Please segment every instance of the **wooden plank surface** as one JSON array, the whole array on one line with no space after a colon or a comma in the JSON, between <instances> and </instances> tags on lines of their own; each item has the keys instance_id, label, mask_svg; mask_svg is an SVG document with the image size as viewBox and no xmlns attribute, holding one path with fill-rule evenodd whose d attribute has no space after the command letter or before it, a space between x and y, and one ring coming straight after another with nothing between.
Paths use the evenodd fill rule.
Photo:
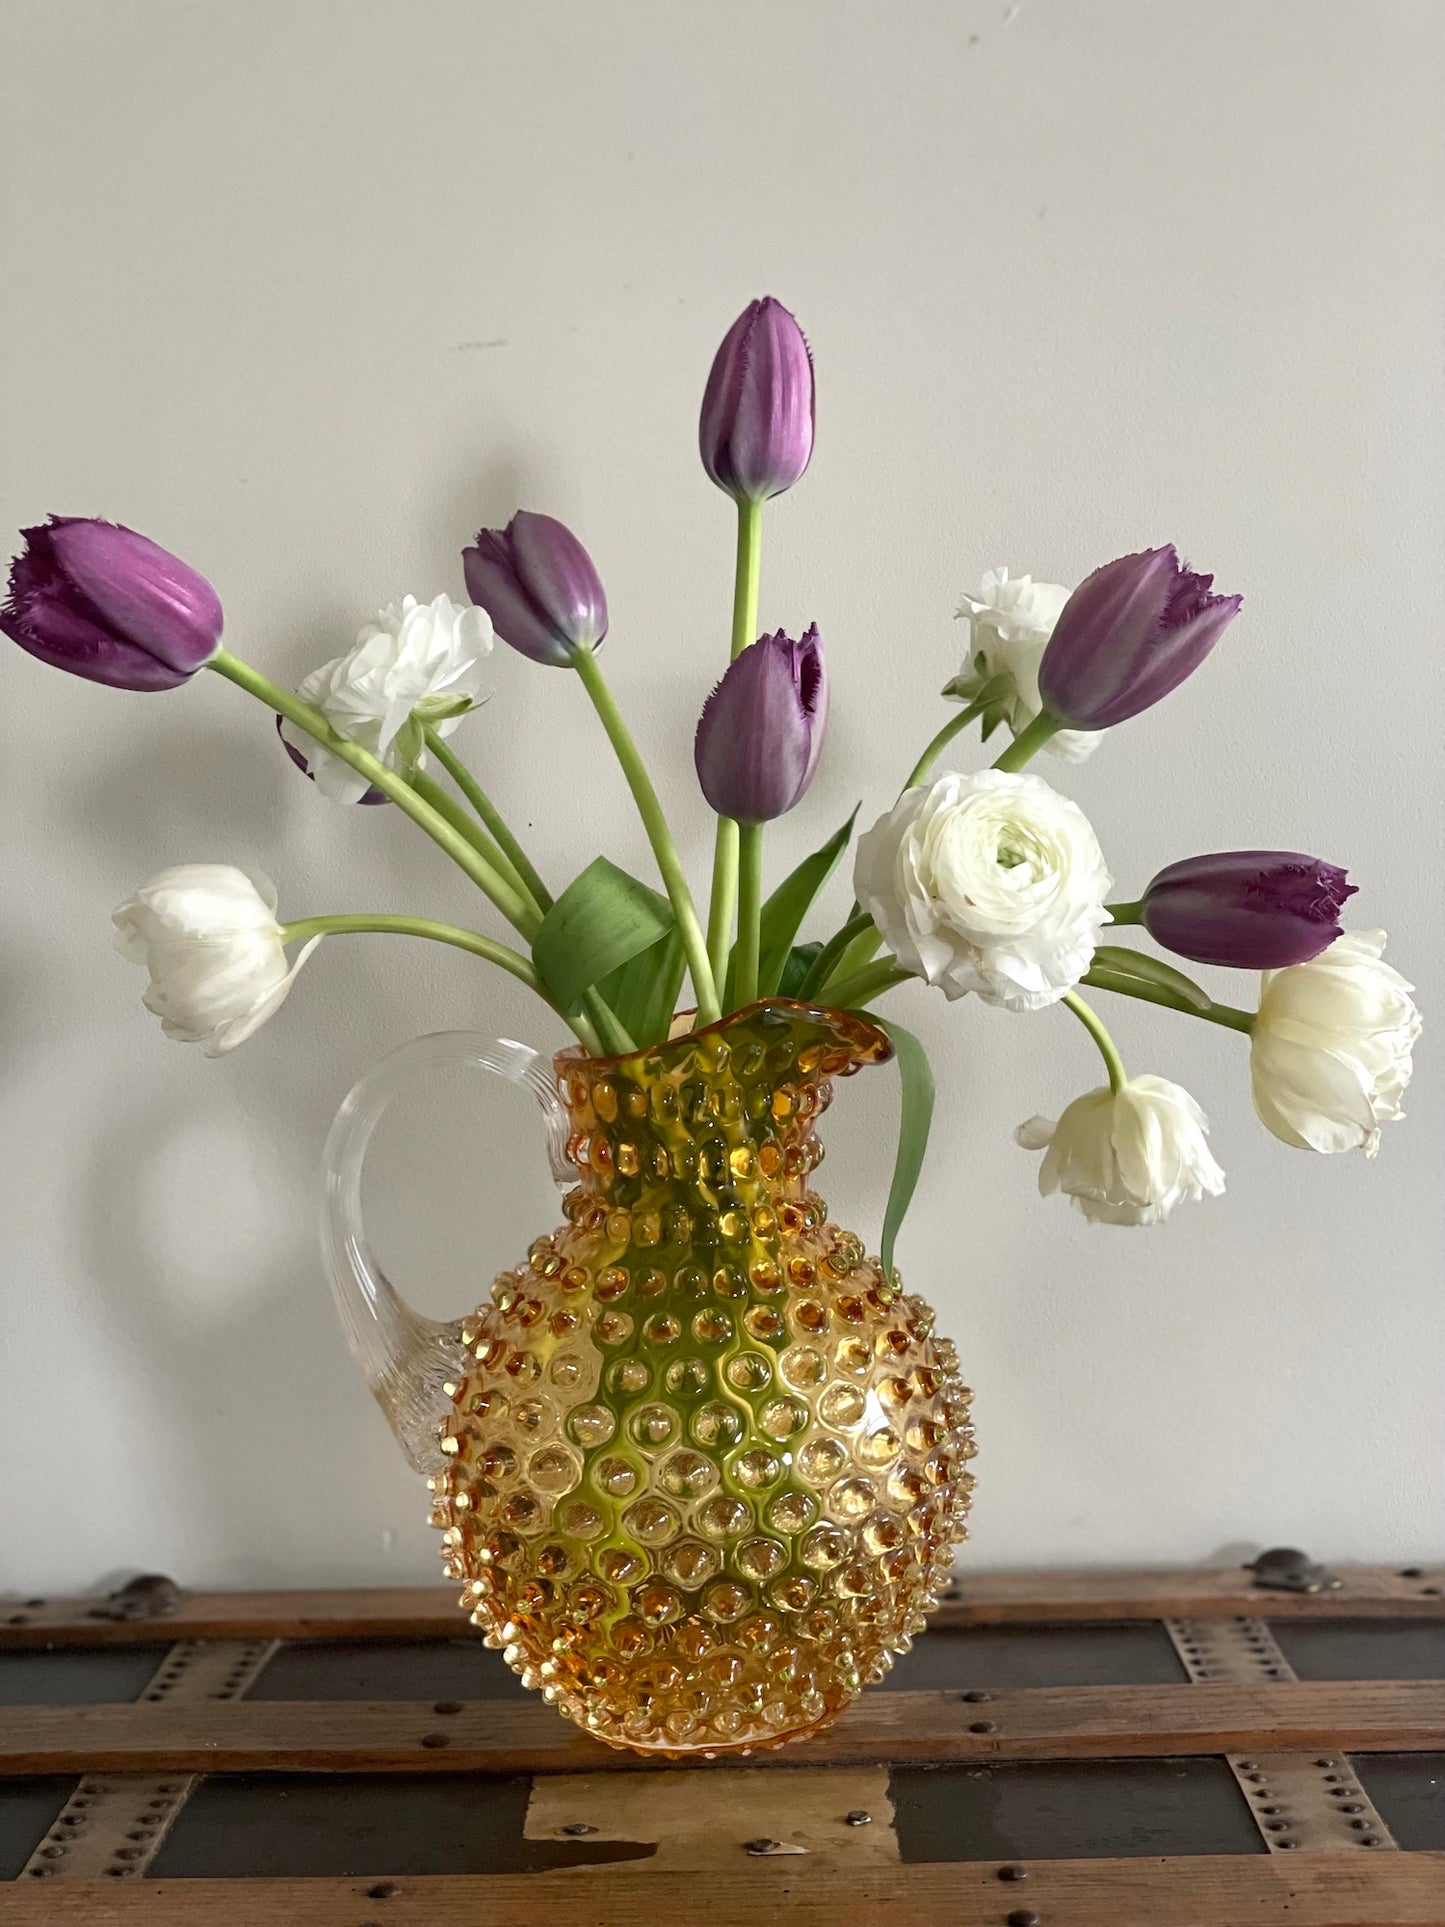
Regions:
<instances>
[{"instance_id":1,"label":"wooden plank surface","mask_svg":"<svg viewBox=\"0 0 1445 1927\"><path fill-rule=\"evenodd\" d=\"M1346 1927L1439 1927L1445 1916L1445 1854L1353 1855L1033 1862L1022 1880L1002 1881L997 1863L959 1863L860 1868L844 1874L812 1866L808 1857L768 1861L745 1858L725 1877L711 1871L701 1891L697 1874L602 1867L547 1874L348 1880L179 1881L40 1883L0 1888L0 1927L300 1927L536 1927L539 1920L560 1927L695 1927L703 1914L718 1927L767 1927L784 1918L792 1927L999 1927L1013 1915L1037 1915L1042 1927Z\"/></svg>"},{"instance_id":2,"label":"wooden plank surface","mask_svg":"<svg viewBox=\"0 0 1445 1927\"><path fill-rule=\"evenodd\" d=\"M1294 1594L1258 1588L1246 1568L962 1573L958 1598L943 1601L930 1620L931 1627L1156 1619L1168 1617L1253 1616L1269 1618L1445 1617L1445 1567L1398 1568L1338 1567L1341 1588L1316 1594ZM404 1588L184 1594L165 1617L109 1618L104 1600L0 1601L0 1646L15 1648L57 1643L104 1644L153 1641L157 1636L287 1639L454 1636L465 1627L454 1586Z\"/></svg>"},{"instance_id":3,"label":"wooden plank surface","mask_svg":"<svg viewBox=\"0 0 1445 1927\"><path fill-rule=\"evenodd\" d=\"M862 1696L836 1723L813 1738L754 1756L758 1764L791 1767L886 1760L899 1763L1162 1756L1318 1749L1405 1752L1445 1748L1445 1680L1348 1682L1266 1682L999 1690L981 1705L944 1692L873 1693ZM593 1742L539 1700L475 1702L443 1715L424 1702L286 1702L178 1703L8 1708L0 1725L0 1774L29 1775L73 1772L376 1771L578 1772L646 1769L655 1762Z\"/></svg>"}]
</instances>

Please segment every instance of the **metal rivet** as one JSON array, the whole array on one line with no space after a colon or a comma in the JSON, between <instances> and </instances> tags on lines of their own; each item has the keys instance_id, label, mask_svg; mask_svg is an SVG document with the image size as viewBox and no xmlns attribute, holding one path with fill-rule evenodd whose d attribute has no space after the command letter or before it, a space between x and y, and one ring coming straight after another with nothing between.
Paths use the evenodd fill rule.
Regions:
<instances>
[{"instance_id":1,"label":"metal rivet","mask_svg":"<svg viewBox=\"0 0 1445 1927\"><path fill-rule=\"evenodd\" d=\"M433 1710L437 1715L448 1716L459 1714L463 1709L463 1703L449 1700L435 1702Z\"/></svg>"},{"instance_id":2,"label":"metal rivet","mask_svg":"<svg viewBox=\"0 0 1445 1927\"><path fill-rule=\"evenodd\" d=\"M424 1749L435 1750L445 1748L450 1745L450 1739L448 1735L440 1733L428 1733L421 1737L420 1744Z\"/></svg>"},{"instance_id":3,"label":"metal rivet","mask_svg":"<svg viewBox=\"0 0 1445 1927\"><path fill-rule=\"evenodd\" d=\"M563 1835L569 1837L581 1837L592 1834L598 1830L588 1823L578 1822L564 1824L559 1830Z\"/></svg>"},{"instance_id":4,"label":"metal rivet","mask_svg":"<svg viewBox=\"0 0 1445 1927\"><path fill-rule=\"evenodd\" d=\"M1382 1840L1379 1836L1367 1835L1363 1837L1362 1844L1366 1847L1378 1847L1384 1844Z\"/></svg>"},{"instance_id":5,"label":"metal rivet","mask_svg":"<svg viewBox=\"0 0 1445 1927\"><path fill-rule=\"evenodd\" d=\"M397 1883L386 1881L382 1881L366 1889L366 1896L370 1898L383 1899L395 1897L401 1890Z\"/></svg>"},{"instance_id":6,"label":"metal rivet","mask_svg":"<svg viewBox=\"0 0 1445 1927\"><path fill-rule=\"evenodd\" d=\"M1297 1846L1297 1842L1291 1838L1284 1837L1279 1839L1273 1843L1276 1850L1292 1850Z\"/></svg>"},{"instance_id":7,"label":"metal rivet","mask_svg":"<svg viewBox=\"0 0 1445 1927\"><path fill-rule=\"evenodd\" d=\"M1417 1580L1424 1577L1423 1569L1417 1566L1412 1566L1400 1570L1398 1576L1406 1579Z\"/></svg>"},{"instance_id":8,"label":"metal rivet","mask_svg":"<svg viewBox=\"0 0 1445 1927\"><path fill-rule=\"evenodd\" d=\"M975 1689L964 1692L961 1697L965 1703L983 1703L990 1700L992 1694L982 1690Z\"/></svg>"},{"instance_id":9,"label":"metal rivet","mask_svg":"<svg viewBox=\"0 0 1445 1927\"><path fill-rule=\"evenodd\" d=\"M1442 1590L1439 1586L1423 1586L1422 1591L1423 1595L1435 1597L1441 1596Z\"/></svg>"},{"instance_id":10,"label":"metal rivet","mask_svg":"<svg viewBox=\"0 0 1445 1927\"><path fill-rule=\"evenodd\" d=\"M1338 1810L1343 1813L1350 1814L1357 1814L1363 1812L1364 1808L1362 1804L1358 1802L1346 1802L1340 1806Z\"/></svg>"},{"instance_id":11,"label":"metal rivet","mask_svg":"<svg viewBox=\"0 0 1445 1927\"><path fill-rule=\"evenodd\" d=\"M1245 1771L1252 1771L1257 1770L1257 1762L1248 1759L1238 1761L1240 1770Z\"/></svg>"},{"instance_id":12,"label":"metal rivet","mask_svg":"<svg viewBox=\"0 0 1445 1927\"><path fill-rule=\"evenodd\" d=\"M1006 1919L1006 1927L1039 1927L1041 1917L1037 1912L1027 1909L1019 1909L1010 1912Z\"/></svg>"},{"instance_id":13,"label":"metal rivet","mask_svg":"<svg viewBox=\"0 0 1445 1927\"><path fill-rule=\"evenodd\" d=\"M1028 1877L1028 1869L1020 1864L1008 1864L999 1868L997 1878L1002 1881L1009 1882L1021 1881Z\"/></svg>"},{"instance_id":14,"label":"metal rivet","mask_svg":"<svg viewBox=\"0 0 1445 1927\"><path fill-rule=\"evenodd\" d=\"M862 1809L852 1809L844 1817L844 1823L851 1827L858 1827L871 1824L872 1816L869 1811Z\"/></svg>"},{"instance_id":15,"label":"metal rivet","mask_svg":"<svg viewBox=\"0 0 1445 1927\"><path fill-rule=\"evenodd\" d=\"M774 1854L780 1850L781 1842L767 1837L758 1837L745 1843L745 1851L751 1856L762 1856Z\"/></svg>"},{"instance_id":16,"label":"metal rivet","mask_svg":"<svg viewBox=\"0 0 1445 1927\"><path fill-rule=\"evenodd\" d=\"M969 1723L968 1731L975 1734L987 1734L997 1730L996 1723L988 1720L982 1720Z\"/></svg>"},{"instance_id":17,"label":"metal rivet","mask_svg":"<svg viewBox=\"0 0 1445 1927\"><path fill-rule=\"evenodd\" d=\"M1332 1757L1322 1757L1315 1760L1315 1765L1321 1768L1332 1768L1336 1767L1338 1763L1336 1759Z\"/></svg>"}]
</instances>

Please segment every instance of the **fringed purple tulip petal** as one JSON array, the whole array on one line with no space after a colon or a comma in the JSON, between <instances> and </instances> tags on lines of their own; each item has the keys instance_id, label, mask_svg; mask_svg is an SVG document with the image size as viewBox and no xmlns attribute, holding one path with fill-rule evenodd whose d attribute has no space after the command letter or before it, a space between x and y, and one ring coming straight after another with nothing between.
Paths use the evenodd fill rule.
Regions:
<instances>
[{"instance_id":1,"label":"fringed purple tulip petal","mask_svg":"<svg viewBox=\"0 0 1445 1927\"><path fill-rule=\"evenodd\" d=\"M608 616L605 592L589 554L573 534L555 518L520 510L504 530L480 530L474 545L463 550L464 575L470 600L487 611L497 635L521 653L548 666L568 666L579 648L595 648L607 634Z\"/></svg>"},{"instance_id":2,"label":"fringed purple tulip petal","mask_svg":"<svg viewBox=\"0 0 1445 1927\"><path fill-rule=\"evenodd\" d=\"M709 373L700 415L699 444L704 467L714 483L739 500L760 501L790 488L804 474L812 455L815 424L815 388L811 356L802 330L791 313L770 297L752 302L724 336Z\"/></svg>"},{"instance_id":3,"label":"fringed purple tulip petal","mask_svg":"<svg viewBox=\"0 0 1445 1927\"><path fill-rule=\"evenodd\" d=\"M27 547L11 564L8 599L0 613L0 629L36 658L95 682L146 692L176 687L190 678L217 650L223 622L221 603L208 582L178 558L128 528L92 519L53 517L47 525L22 530Z\"/></svg>"},{"instance_id":4,"label":"fringed purple tulip petal","mask_svg":"<svg viewBox=\"0 0 1445 1927\"><path fill-rule=\"evenodd\" d=\"M1253 970L1273 970L1309 962L1343 934L1338 912L1355 890L1343 869L1311 856L1295 852L1245 851L1195 856L1164 868L1150 883L1143 899L1142 923L1161 946L1197 962Z\"/></svg>"},{"instance_id":5,"label":"fringed purple tulip petal","mask_svg":"<svg viewBox=\"0 0 1445 1927\"><path fill-rule=\"evenodd\" d=\"M1097 730L1116 725L1162 699L1200 665L1239 610L1242 597L1211 594L1212 578L1181 565L1173 545L1120 558L1097 570L1073 591L1060 615L1040 663L1039 688L1045 709L1061 724L1074 729Z\"/></svg>"},{"instance_id":6,"label":"fringed purple tulip petal","mask_svg":"<svg viewBox=\"0 0 1445 1927\"><path fill-rule=\"evenodd\" d=\"M780 632L762 638L732 663L704 707L696 735L695 758L700 783L707 801L718 814L749 822L769 821L793 808L807 790L819 761L826 727L829 696L825 660L815 624L797 642Z\"/></svg>"}]
</instances>

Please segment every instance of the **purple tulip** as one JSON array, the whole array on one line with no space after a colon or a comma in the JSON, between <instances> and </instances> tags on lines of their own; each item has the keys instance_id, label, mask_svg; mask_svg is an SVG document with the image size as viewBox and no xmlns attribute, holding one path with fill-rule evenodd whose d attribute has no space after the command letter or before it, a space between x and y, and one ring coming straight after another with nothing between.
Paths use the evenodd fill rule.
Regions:
<instances>
[{"instance_id":1,"label":"purple tulip","mask_svg":"<svg viewBox=\"0 0 1445 1927\"><path fill-rule=\"evenodd\" d=\"M1116 725L1159 701L1199 666L1238 611L1242 597L1211 595L1212 576L1194 573L1179 561L1173 544L1117 559L1095 571L1073 591L1060 614L1040 663L1039 686L1045 710L1067 728L1098 730Z\"/></svg>"},{"instance_id":2,"label":"purple tulip","mask_svg":"<svg viewBox=\"0 0 1445 1927\"><path fill-rule=\"evenodd\" d=\"M782 632L762 638L735 659L705 704L696 734L695 761L704 796L718 814L753 823L771 820L793 808L809 787L821 752L828 714L828 685L825 663L816 625L812 625L796 643Z\"/></svg>"},{"instance_id":3,"label":"purple tulip","mask_svg":"<svg viewBox=\"0 0 1445 1927\"><path fill-rule=\"evenodd\" d=\"M815 412L814 376L810 352L801 329L791 313L770 297L752 302L727 332L712 364L702 403L699 436L702 463L714 483L738 500L757 502L789 489L805 472L813 451Z\"/></svg>"},{"instance_id":4,"label":"purple tulip","mask_svg":"<svg viewBox=\"0 0 1445 1927\"><path fill-rule=\"evenodd\" d=\"M1141 922L1159 944L1197 962L1254 970L1271 970L1308 962L1343 934L1338 911L1355 889L1342 869L1305 854L1273 851L1243 851L1195 856L1167 867L1154 877L1141 900Z\"/></svg>"},{"instance_id":5,"label":"purple tulip","mask_svg":"<svg viewBox=\"0 0 1445 1927\"><path fill-rule=\"evenodd\" d=\"M462 551L467 590L473 602L486 610L498 635L520 653L548 666L568 666L577 650L596 647L607 634L608 618L605 592L589 555L574 535L561 523L543 514L519 510L504 530L480 530L475 545Z\"/></svg>"},{"instance_id":6,"label":"purple tulip","mask_svg":"<svg viewBox=\"0 0 1445 1927\"><path fill-rule=\"evenodd\" d=\"M222 606L210 584L181 560L130 529L97 519L52 516L46 525L21 530L27 546L11 563L8 598L0 612L0 628L26 651L52 665L103 684L139 691L169 689L184 683L216 653L223 624Z\"/></svg>"}]
</instances>

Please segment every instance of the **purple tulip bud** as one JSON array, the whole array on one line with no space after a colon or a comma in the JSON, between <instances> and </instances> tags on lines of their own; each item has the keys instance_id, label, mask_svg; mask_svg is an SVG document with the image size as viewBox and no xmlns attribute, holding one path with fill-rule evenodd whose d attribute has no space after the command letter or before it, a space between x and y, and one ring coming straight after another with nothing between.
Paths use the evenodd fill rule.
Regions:
<instances>
[{"instance_id":1,"label":"purple tulip bud","mask_svg":"<svg viewBox=\"0 0 1445 1927\"><path fill-rule=\"evenodd\" d=\"M717 813L746 822L770 821L794 807L809 787L821 752L828 714L828 685L825 663L816 625L812 625L796 643L782 632L762 638L734 660L704 706L695 739L695 761L704 796Z\"/></svg>"},{"instance_id":2,"label":"purple tulip bud","mask_svg":"<svg viewBox=\"0 0 1445 1927\"><path fill-rule=\"evenodd\" d=\"M11 563L8 598L0 612L0 628L26 651L53 665L99 683L140 691L168 690L185 682L215 654L224 622L221 604L210 584L181 560L128 528L96 519L52 516L46 525L21 530L27 546Z\"/></svg>"},{"instance_id":3,"label":"purple tulip bud","mask_svg":"<svg viewBox=\"0 0 1445 1927\"><path fill-rule=\"evenodd\" d=\"M465 580L471 601L487 611L497 635L521 653L548 666L568 666L577 650L596 647L607 634L608 618L605 592L589 555L574 535L561 523L543 514L519 510L504 530L480 530L474 546L463 550Z\"/></svg>"},{"instance_id":4,"label":"purple tulip bud","mask_svg":"<svg viewBox=\"0 0 1445 1927\"><path fill-rule=\"evenodd\" d=\"M701 457L707 473L717 485L738 500L758 502L788 489L805 473L814 447L815 393L812 362L806 339L792 314L771 297L752 302L731 327L716 354L704 392L699 433Z\"/></svg>"},{"instance_id":5,"label":"purple tulip bud","mask_svg":"<svg viewBox=\"0 0 1445 1927\"><path fill-rule=\"evenodd\" d=\"M1249 851L1201 855L1170 865L1153 878L1142 899L1142 922L1156 941L1171 951L1199 962L1253 970L1272 970L1308 962L1343 934L1338 911L1355 889L1342 869L1305 854L1271 851Z\"/></svg>"},{"instance_id":6,"label":"purple tulip bud","mask_svg":"<svg viewBox=\"0 0 1445 1927\"><path fill-rule=\"evenodd\" d=\"M1058 619L1039 665L1039 686L1045 710L1066 727L1089 730L1112 727L1159 701L1199 666L1240 608L1242 597L1210 595L1212 576L1194 573L1179 561L1173 544L1117 559L1095 571L1072 592Z\"/></svg>"},{"instance_id":7,"label":"purple tulip bud","mask_svg":"<svg viewBox=\"0 0 1445 1927\"><path fill-rule=\"evenodd\" d=\"M278 736L287 755L293 765L312 781L316 780L308 758L298 747L287 739L284 733L284 718L278 714L275 719ZM360 804L371 805L387 803L390 799L381 791L373 786L369 786L357 800Z\"/></svg>"}]
</instances>

